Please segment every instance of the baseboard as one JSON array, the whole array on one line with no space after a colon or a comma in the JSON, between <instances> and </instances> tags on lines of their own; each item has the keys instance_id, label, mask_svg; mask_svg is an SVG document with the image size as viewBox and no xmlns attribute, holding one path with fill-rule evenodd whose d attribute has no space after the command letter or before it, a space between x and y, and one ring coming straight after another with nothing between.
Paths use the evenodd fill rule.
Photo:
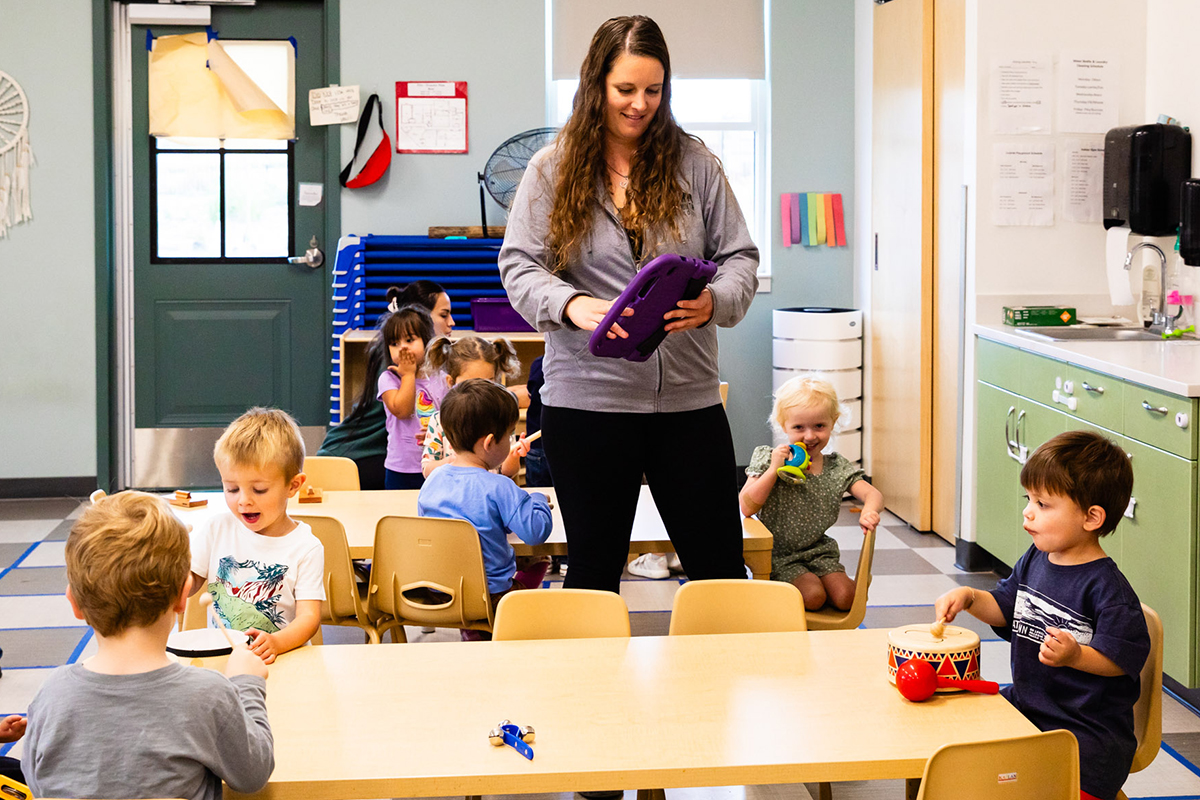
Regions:
<instances>
[{"instance_id":1,"label":"baseboard","mask_svg":"<svg viewBox=\"0 0 1200 800\"><path fill-rule=\"evenodd\" d=\"M21 478L0 479L0 499L18 499L60 497L69 497L86 498L98 487L97 476L81 476L83 477Z\"/></svg>"},{"instance_id":2,"label":"baseboard","mask_svg":"<svg viewBox=\"0 0 1200 800\"><path fill-rule=\"evenodd\" d=\"M1011 573L1011 568L999 561L986 550L975 542L957 538L955 544L955 567L970 572L979 572L994 571L1001 575L1006 576Z\"/></svg>"},{"instance_id":3,"label":"baseboard","mask_svg":"<svg viewBox=\"0 0 1200 800\"><path fill-rule=\"evenodd\" d=\"M1190 689L1164 673L1163 678L1164 687L1170 691L1179 700L1183 703L1189 706L1193 713L1200 714L1200 689Z\"/></svg>"}]
</instances>

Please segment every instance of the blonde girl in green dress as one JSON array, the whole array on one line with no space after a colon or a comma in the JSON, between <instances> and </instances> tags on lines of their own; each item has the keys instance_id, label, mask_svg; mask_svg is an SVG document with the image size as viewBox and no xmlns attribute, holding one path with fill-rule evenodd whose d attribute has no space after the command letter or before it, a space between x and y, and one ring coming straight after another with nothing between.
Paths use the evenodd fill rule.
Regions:
<instances>
[{"instance_id":1,"label":"blonde girl in green dress","mask_svg":"<svg viewBox=\"0 0 1200 800\"><path fill-rule=\"evenodd\" d=\"M837 522L842 498L847 491L863 505L859 521L864 534L877 526L884 503L882 494L866 480L863 470L837 453L823 453L842 411L833 385L816 374L790 379L776 391L770 423L785 434L789 443L803 445L810 457L806 480L794 485L777 479L777 470L790 458L790 445L756 447L746 472L748 479L739 496L742 513L746 516L756 515L774 536L771 579L793 583L802 593L806 609L817 610L828 603L841 611L851 608L856 585L846 574L836 541L825 532Z\"/></svg>"}]
</instances>

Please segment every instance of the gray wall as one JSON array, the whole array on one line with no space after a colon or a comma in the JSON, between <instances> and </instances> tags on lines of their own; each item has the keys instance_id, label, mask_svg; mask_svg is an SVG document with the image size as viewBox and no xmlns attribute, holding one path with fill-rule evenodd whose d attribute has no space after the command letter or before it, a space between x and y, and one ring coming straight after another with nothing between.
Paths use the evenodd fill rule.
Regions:
<instances>
[{"instance_id":1,"label":"gray wall","mask_svg":"<svg viewBox=\"0 0 1200 800\"><path fill-rule=\"evenodd\" d=\"M746 318L735 328L721 330L721 377L730 383L728 410L739 463L747 465L753 446L771 442L767 421L771 405L771 310L800 305L852 306L853 298L854 174L854 3L838 0L790 0L772 3L770 67L772 88L770 220L771 233L772 292L758 294ZM842 194L848 247L782 247L779 207L780 192L840 192Z\"/></svg>"},{"instance_id":2,"label":"gray wall","mask_svg":"<svg viewBox=\"0 0 1200 800\"><path fill-rule=\"evenodd\" d=\"M342 0L342 83L361 85L364 95L378 91L392 111L386 125L393 128L395 80L468 80L470 140L468 155L394 155L389 176L376 187L342 192L344 233L422 234L431 225L478 224L478 194L475 176L495 147L509 135L545 124L544 0L464 0L432 6L404 0ZM853 297L853 260L850 248L784 248L779 244L778 193L785 191L830 191L843 193L849 236L854 224L854 4L845 0L790 0L772 3L772 218L773 292L759 294L745 320L735 328L720 331L722 376L730 382L729 413L740 463L747 463L753 446L769 440L771 309L800 304L850 305ZM353 148L351 127L344 127L343 156L348 160ZM503 211L489 200L489 220L503 221Z\"/></svg>"},{"instance_id":3,"label":"gray wall","mask_svg":"<svg viewBox=\"0 0 1200 800\"><path fill-rule=\"evenodd\" d=\"M92 105L93 97L91 5L83 0L0 0L0 68L22 85L31 107L30 140L36 161L30 173L33 220L10 229L0 243L0 425L0 479L96 475L95 324L95 290Z\"/></svg>"},{"instance_id":4,"label":"gray wall","mask_svg":"<svg viewBox=\"0 0 1200 800\"><path fill-rule=\"evenodd\" d=\"M468 154L395 154L387 176L368 188L342 191L342 229L345 234L424 235L430 225L480 225L478 174L496 147L512 135L545 125L545 0L455 0L438 4L411 0L341 0L341 84L359 85L363 102L373 92L384 102L385 126L394 135L396 80L456 80L468 83ZM353 153L355 127L343 126L343 167ZM503 224L505 212L487 196L489 223Z\"/></svg>"}]
</instances>

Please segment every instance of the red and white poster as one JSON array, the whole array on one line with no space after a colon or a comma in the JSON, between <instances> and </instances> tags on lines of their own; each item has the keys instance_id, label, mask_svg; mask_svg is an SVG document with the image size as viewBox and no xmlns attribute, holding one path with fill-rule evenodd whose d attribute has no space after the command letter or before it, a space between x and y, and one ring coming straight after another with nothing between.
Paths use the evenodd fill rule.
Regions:
<instances>
[{"instance_id":1,"label":"red and white poster","mask_svg":"<svg viewBox=\"0 0 1200 800\"><path fill-rule=\"evenodd\" d=\"M466 81L397 81L396 86L396 151L402 153L468 153L467 86Z\"/></svg>"}]
</instances>

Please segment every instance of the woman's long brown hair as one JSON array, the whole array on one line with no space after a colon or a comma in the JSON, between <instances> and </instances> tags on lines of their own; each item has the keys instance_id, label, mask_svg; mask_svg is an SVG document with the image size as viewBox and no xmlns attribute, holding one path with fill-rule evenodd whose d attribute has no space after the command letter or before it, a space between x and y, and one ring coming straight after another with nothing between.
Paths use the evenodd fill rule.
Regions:
<instances>
[{"instance_id":1,"label":"woman's long brown hair","mask_svg":"<svg viewBox=\"0 0 1200 800\"><path fill-rule=\"evenodd\" d=\"M574 98L572 113L556 140L559 162L549 233L554 272L564 270L590 231L594 204L599 203L596 186L606 178L604 151L607 98L606 79L616 59L623 54L649 57L658 60L665 71L660 104L631 160L623 219L624 225L640 234L667 225L678 236L678 216L683 206L684 189L679 185L679 170L687 139L692 137L681 129L671 113L671 67L666 41L655 21L642 15L611 18L600 26L593 38L581 68L579 87Z\"/></svg>"}]
</instances>

